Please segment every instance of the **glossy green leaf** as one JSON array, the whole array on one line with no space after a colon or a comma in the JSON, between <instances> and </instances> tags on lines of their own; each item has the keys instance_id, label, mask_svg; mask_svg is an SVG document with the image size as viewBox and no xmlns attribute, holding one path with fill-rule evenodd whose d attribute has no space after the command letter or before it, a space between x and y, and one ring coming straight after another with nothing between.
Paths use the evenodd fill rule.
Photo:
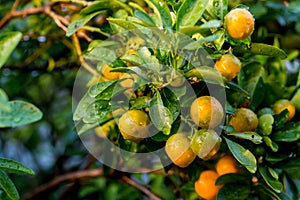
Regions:
<instances>
[{"instance_id":1,"label":"glossy green leaf","mask_svg":"<svg viewBox=\"0 0 300 200\"><path fill-rule=\"evenodd\" d=\"M224 86L224 83L222 77L218 71L214 68L205 66L201 66L201 67L194 68L191 70L185 73L184 75L187 79L196 77L197 78L207 83L220 85L223 86Z\"/></svg>"},{"instance_id":2,"label":"glossy green leaf","mask_svg":"<svg viewBox=\"0 0 300 200\"><path fill-rule=\"evenodd\" d=\"M66 36L68 37L75 33L75 32L81 28L87 23L94 17L97 15L99 15L99 14L104 12L102 11L98 11L100 12L96 12L88 15L82 16L82 15L77 19L71 22L71 23L68 27L68 28L66 32Z\"/></svg>"},{"instance_id":3,"label":"glossy green leaf","mask_svg":"<svg viewBox=\"0 0 300 200\"><path fill-rule=\"evenodd\" d=\"M267 136L263 136L263 140L268 147L270 147L273 152L277 152L278 150L278 145L274 142Z\"/></svg>"},{"instance_id":4,"label":"glossy green leaf","mask_svg":"<svg viewBox=\"0 0 300 200\"><path fill-rule=\"evenodd\" d=\"M172 113L170 112L168 108L164 106L161 97L161 95L157 92L151 102L150 110L149 111L149 115L151 120L157 129L159 130L166 135L168 135L170 134L173 121Z\"/></svg>"},{"instance_id":5,"label":"glossy green leaf","mask_svg":"<svg viewBox=\"0 0 300 200\"><path fill-rule=\"evenodd\" d=\"M178 11L176 25L176 30L179 31L181 27L187 27L194 26L202 16L203 13L206 8L207 4L208 4L209 0L187 0L183 2Z\"/></svg>"},{"instance_id":6,"label":"glossy green leaf","mask_svg":"<svg viewBox=\"0 0 300 200\"><path fill-rule=\"evenodd\" d=\"M298 111L300 111L300 89L298 89L296 93L294 95L291 100L291 102L295 107L297 110ZM300 71L299 74L300 76Z\"/></svg>"},{"instance_id":7,"label":"glossy green leaf","mask_svg":"<svg viewBox=\"0 0 300 200\"><path fill-rule=\"evenodd\" d=\"M13 101L9 101L10 111L0 110L0 127L14 127L23 125L31 123L37 121L41 119L43 114L42 113L39 109L32 104L23 101L17 100Z\"/></svg>"},{"instance_id":8,"label":"glossy green leaf","mask_svg":"<svg viewBox=\"0 0 300 200\"><path fill-rule=\"evenodd\" d=\"M151 135L151 139L152 139L157 142L163 142L167 140L170 136L176 133L177 133L179 127L181 123L181 119L179 118L177 118L172 124L171 130L169 135L164 134L162 131L160 131L156 134L152 136Z\"/></svg>"},{"instance_id":9,"label":"glossy green leaf","mask_svg":"<svg viewBox=\"0 0 300 200\"><path fill-rule=\"evenodd\" d=\"M246 184L250 185L251 181L251 178L250 180L249 176L242 174L232 173L228 173L230 174L225 174L220 176L216 181L215 185L221 185L233 183L239 183L243 184L247 185Z\"/></svg>"},{"instance_id":10,"label":"glossy green leaf","mask_svg":"<svg viewBox=\"0 0 300 200\"><path fill-rule=\"evenodd\" d=\"M278 168L282 169L286 171L293 170L298 170L300 165L300 157L295 157L297 158L291 158L287 160L283 160L283 161L277 164L276 163L276 168Z\"/></svg>"},{"instance_id":11,"label":"glossy green leaf","mask_svg":"<svg viewBox=\"0 0 300 200\"><path fill-rule=\"evenodd\" d=\"M0 87L0 110L3 110L7 112L7 111L11 111L10 110L9 100L7 95L4 90L3 91Z\"/></svg>"},{"instance_id":12,"label":"glossy green leaf","mask_svg":"<svg viewBox=\"0 0 300 200\"><path fill-rule=\"evenodd\" d=\"M180 112L180 105L178 97L174 94L174 91L173 91L168 88L163 88L163 90L161 92L162 99L163 103L168 109L171 113L172 114L172 118L175 119L179 116Z\"/></svg>"},{"instance_id":13,"label":"glossy green leaf","mask_svg":"<svg viewBox=\"0 0 300 200\"><path fill-rule=\"evenodd\" d=\"M283 187L282 183L281 182L277 180L273 177L272 176L268 170L267 167L260 166L258 167L259 171L259 172L269 187L271 187L275 192L280 193L282 191Z\"/></svg>"},{"instance_id":14,"label":"glossy green leaf","mask_svg":"<svg viewBox=\"0 0 300 200\"><path fill-rule=\"evenodd\" d=\"M258 144L262 143L262 139L263 139L258 133L254 132L240 132L242 133L236 132L232 132L234 133L229 133L228 135L234 136L238 138L249 140L256 144Z\"/></svg>"},{"instance_id":15,"label":"glossy green leaf","mask_svg":"<svg viewBox=\"0 0 300 200\"><path fill-rule=\"evenodd\" d=\"M239 144L232 141L226 138L225 139L225 140L229 148L233 155L242 165L246 167L249 172L254 173L256 172L257 168L257 162L255 156L248 150Z\"/></svg>"},{"instance_id":16,"label":"glossy green leaf","mask_svg":"<svg viewBox=\"0 0 300 200\"><path fill-rule=\"evenodd\" d=\"M11 200L19 200L20 198L17 190L14 184L8 176L4 172L0 170L0 185L1 187L6 193Z\"/></svg>"},{"instance_id":17,"label":"glossy green leaf","mask_svg":"<svg viewBox=\"0 0 300 200\"><path fill-rule=\"evenodd\" d=\"M274 118L274 128L275 130L279 130L284 127L285 124L288 120L289 115L289 111L286 109L284 110L280 113L273 116Z\"/></svg>"},{"instance_id":18,"label":"glossy green leaf","mask_svg":"<svg viewBox=\"0 0 300 200\"><path fill-rule=\"evenodd\" d=\"M227 12L228 4L228 0L210 0L208 4L206 9L207 11L212 17L221 19L222 21Z\"/></svg>"},{"instance_id":19,"label":"glossy green leaf","mask_svg":"<svg viewBox=\"0 0 300 200\"><path fill-rule=\"evenodd\" d=\"M116 11L119 9L123 9L127 11L128 13L132 13L132 9L127 5L126 4L121 2L122 1L114 0L97 0L87 7L81 10L80 14L83 15L87 15L96 12L100 10L107 10L105 9Z\"/></svg>"},{"instance_id":20,"label":"glossy green leaf","mask_svg":"<svg viewBox=\"0 0 300 200\"><path fill-rule=\"evenodd\" d=\"M161 26L166 29L168 30L172 30L172 19L169 8L165 2L166 1L154 0L145 0L145 1L149 6L150 7L154 10L154 12L158 15L161 22Z\"/></svg>"},{"instance_id":21,"label":"glossy green leaf","mask_svg":"<svg viewBox=\"0 0 300 200\"><path fill-rule=\"evenodd\" d=\"M95 100L95 98L89 96L88 91L80 100L78 104L77 105L76 109L73 114L73 120L76 121L81 120L82 118L85 114L86 110L90 104L92 104Z\"/></svg>"},{"instance_id":22,"label":"glossy green leaf","mask_svg":"<svg viewBox=\"0 0 300 200\"><path fill-rule=\"evenodd\" d=\"M106 19L111 23L115 24L125 29L126 30L134 30L138 28L132 23L123 19L121 19L109 17L109 18Z\"/></svg>"},{"instance_id":23,"label":"glossy green leaf","mask_svg":"<svg viewBox=\"0 0 300 200\"><path fill-rule=\"evenodd\" d=\"M242 53L250 53L260 55L264 55L272 57L279 57L280 59L284 59L287 57L286 53L282 50L274 46L261 43L251 43L251 45L250 47L246 46L246 45L233 48L233 52Z\"/></svg>"},{"instance_id":24,"label":"glossy green leaf","mask_svg":"<svg viewBox=\"0 0 300 200\"><path fill-rule=\"evenodd\" d=\"M3 32L5 33L0 33L0 70L1 68L9 57L12 52L16 47L20 41L22 37L22 33L20 32Z\"/></svg>"},{"instance_id":25,"label":"glossy green leaf","mask_svg":"<svg viewBox=\"0 0 300 200\"><path fill-rule=\"evenodd\" d=\"M220 39L220 35L218 34L213 34L215 35L211 35L200 39L196 41L190 43L184 47L184 49L189 50L194 50L199 48L203 46L203 43L207 43L212 42L218 39L219 37Z\"/></svg>"},{"instance_id":26,"label":"glossy green leaf","mask_svg":"<svg viewBox=\"0 0 300 200\"><path fill-rule=\"evenodd\" d=\"M111 86L116 84L118 82L116 81L107 81L105 82L101 82L94 85L89 88L88 93L90 97L95 97L100 94L106 89Z\"/></svg>"},{"instance_id":27,"label":"glossy green leaf","mask_svg":"<svg viewBox=\"0 0 300 200\"><path fill-rule=\"evenodd\" d=\"M263 79L265 72L263 66L262 67L259 63L253 62L255 63L250 63L243 67L241 71L238 76L238 84L250 94L250 102L249 107L253 110L254 110L262 103L265 92L264 84Z\"/></svg>"},{"instance_id":28,"label":"glossy green leaf","mask_svg":"<svg viewBox=\"0 0 300 200\"><path fill-rule=\"evenodd\" d=\"M180 32L188 35L192 35L196 33L200 33L205 30L214 28L218 28L221 27L222 23L220 20L216 20L215 19L211 20L205 23L200 25L201 26L194 26L182 27L180 30Z\"/></svg>"},{"instance_id":29,"label":"glossy green leaf","mask_svg":"<svg viewBox=\"0 0 300 200\"><path fill-rule=\"evenodd\" d=\"M33 175L34 173L34 171L27 167L23 165L23 164L16 161L10 159L0 158L0 170L4 170L10 173L24 174L28 174Z\"/></svg>"},{"instance_id":30,"label":"glossy green leaf","mask_svg":"<svg viewBox=\"0 0 300 200\"><path fill-rule=\"evenodd\" d=\"M292 142L296 141L300 139L300 123L294 123L292 122L285 126L283 130L277 131L273 133L272 134L271 138L275 141L282 142Z\"/></svg>"},{"instance_id":31,"label":"glossy green leaf","mask_svg":"<svg viewBox=\"0 0 300 200\"><path fill-rule=\"evenodd\" d=\"M247 91L237 84L233 82L226 82L226 87L231 90L235 91L246 97L250 97L250 95Z\"/></svg>"},{"instance_id":32,"label":"glossy green leaf","mask_svg":"<svg viewBox=\"0 0 300 200\"><path fill-rule=\"evenodd\" d=\"M247 198L250 194L250 186L238 183L233 183L231 184L225 184L218 192L217 196L217 200L242 200L247 199Z\"/></svg>"},{"instance_id":33,"label":"glossy green leaf","mask_svg":"<svg viewBox=\"0 0 300 200\"><path fill-rule=\"evenodd\" d=\"M134 12L135 17L136 17L144 22L148 25L153 26L155 26L155 23L152 19L147 13L146 13L138 10Z\"/></svg>"}]
</instances>

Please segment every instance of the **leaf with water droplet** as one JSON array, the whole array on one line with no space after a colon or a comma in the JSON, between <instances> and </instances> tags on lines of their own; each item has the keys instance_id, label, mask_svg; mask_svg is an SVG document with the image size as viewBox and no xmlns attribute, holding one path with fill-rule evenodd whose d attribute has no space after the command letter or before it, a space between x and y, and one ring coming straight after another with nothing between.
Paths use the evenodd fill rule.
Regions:
<instances>
[{"instance_id":1,"label":"leaf with water droplet","mask_svg":"<svg viewBox=\"0 0 300 200\"><path fill-rule=\"evenodd\" d=\"M14 101L10 101L9 103L10 109L9 111L1 110L0 108L0 127L14 127L23 125L31 123L40 120L42 117L42 112L35 106L33 104L18 100Z\"/></svg>"},{"instance_id":2,"label":"leaf with water droplet","mask_svg":"<svg viewBox=\"0 0 300 200\"><path fill-rule=\"evenodd\" d=\"M24 174L28 174L33 175L34 173L35 172L31 169L23 165L23 164L13 160L4 158L0 158L0 169L3 170L4 170L10 173Z\"/></svg>"}]
</instances>

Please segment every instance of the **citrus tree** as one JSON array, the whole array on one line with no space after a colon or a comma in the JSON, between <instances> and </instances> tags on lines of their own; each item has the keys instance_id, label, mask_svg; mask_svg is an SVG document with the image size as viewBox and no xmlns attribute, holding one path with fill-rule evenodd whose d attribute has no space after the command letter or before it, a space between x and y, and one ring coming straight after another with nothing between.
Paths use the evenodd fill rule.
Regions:
<instances>
[{"instance_id":1,"label":"citrus tree","mask_svg":"<svg viewBox=\"0 0 300 200\"><path fill-rule=\"evenodd\" d=\"M78 183L81 192L76 192L74 198L136 199L142 198L139 190L150 199L266 199L299 199L299 148L300 126L299 120L300 98L300 81L299 66L294 71L292 66L297 59L299 47L289 46L284 41L286 37L293 35L293 31L299 32L299 5L298 1L280 2L205 0L166 1L152 0L138 1L100 0L96 1L55 1L48 3L39 2L34 6L18 11L18 0L14 3L11 11L1 20L0 27L13 29L8 22L13 18L26 15L41 15L54 22L39 39L43 42L52 31L60 28L57 33L63 44L56 44L53 40L41 53L43 59L35 61L36 55L26 61L28 65L47 63L47 70L53 70L67 58L69 62L81 63L73 87L73 114L74 126L80 139L91 155L103 164L87 166L93 170L88 175L76 174L79 178L95 178L87 184ZM3 33L3 50L7 44L11 50L4 52L3 63L19 41L18 32ZM2 188L10 199L19 199L15 192L7 187L4 178ZM292 31L281 34L274 29L279 26L286 27ZM61 53L67 51L66 56L58 56L56 51L48 50L53 44ZM37 190L32 197L39 197L48 187ZM125 187L116 182L126 183L137 189ZM17 118L30 113L17 113L13 118ZM22 50L16 48L16 54Z\"/></svg>"}]
</instances>

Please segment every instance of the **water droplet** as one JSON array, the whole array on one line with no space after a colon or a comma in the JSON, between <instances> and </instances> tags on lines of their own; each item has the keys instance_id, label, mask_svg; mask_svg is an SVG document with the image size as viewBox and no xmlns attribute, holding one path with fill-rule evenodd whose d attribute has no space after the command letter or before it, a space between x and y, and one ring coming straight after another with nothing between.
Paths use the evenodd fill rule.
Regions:
<instances>
[{"instance_id":1,"label":"water droplet","mask_svg":"<svg viewBox=\"0 0 300 200\"><path fill-rule=\"evenodd\" d=\"M15 122L20 122L21 120L21 118L17 117L16 117L12 120Z\"/></svg>"}]
</instances>

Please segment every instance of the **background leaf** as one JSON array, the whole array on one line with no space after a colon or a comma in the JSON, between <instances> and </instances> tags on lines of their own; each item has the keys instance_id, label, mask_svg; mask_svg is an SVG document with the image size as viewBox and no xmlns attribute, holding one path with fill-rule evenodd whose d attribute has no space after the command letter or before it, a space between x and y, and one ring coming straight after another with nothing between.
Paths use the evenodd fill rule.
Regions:
<instances>
[{"instance_id":1,"label":"background leaf","mask_svg":"<svg viewBox=\"0 0 300 200\"><path fill-rule=\"evenodd\" d=\"M15 186L11 180L4 172L0 170L0 185L1 187L6 193L11 200L19 200L20 198L17 190Z\"/></svg>"},{"instance_id":2,"label":"background leaf","mask_svg":"<svg viewBox=\"0 0 300 200\"><path fill-rule=\"evenodd\" d=\"M33 104L18 100L14 101L10 101L9 104L11 108L10 111L8 111L0 110L0 127L14 127L27 124L30 123L40 120L42 117L42 112L36 107Z\"/></svg>"},{"instance_id":3,"label":"background leaf","mask_svg":"<svg viewBox=\"0 0 300 200\"><path fill-rule=\"evenodd\" d=\"M23 165L23 164L16 161L10 159L0 158L0 170L4 170L11 173L24 174L28 174L33 175L34 173L34 171L27 167Z\"/></svg>"},{"instance_id":4,"label":"background leaf","mask_svg":"<svg viewBox=\"0 0 300 200\"><path fill-rule=\"evenodd\" d=\"M20 32L8 32L4 33L0 33L0 70L12 52L16 47L20 41L22 37L22 33Z\"/></svg>"},{"instance_id":5,"label":"background leaf","mask_svg":"<svg viewBox=\"0 0 300 200\"><path fill-rule=\"evenodd\" d=\"M275 178L271 176L270 172L268 171L266 167L260 166L259 167L259 171L263 178L267 184L269 186L275 191L278 193L282 192L283 186L280 181L276 180Z\"/></svg>"}]
</instances>

